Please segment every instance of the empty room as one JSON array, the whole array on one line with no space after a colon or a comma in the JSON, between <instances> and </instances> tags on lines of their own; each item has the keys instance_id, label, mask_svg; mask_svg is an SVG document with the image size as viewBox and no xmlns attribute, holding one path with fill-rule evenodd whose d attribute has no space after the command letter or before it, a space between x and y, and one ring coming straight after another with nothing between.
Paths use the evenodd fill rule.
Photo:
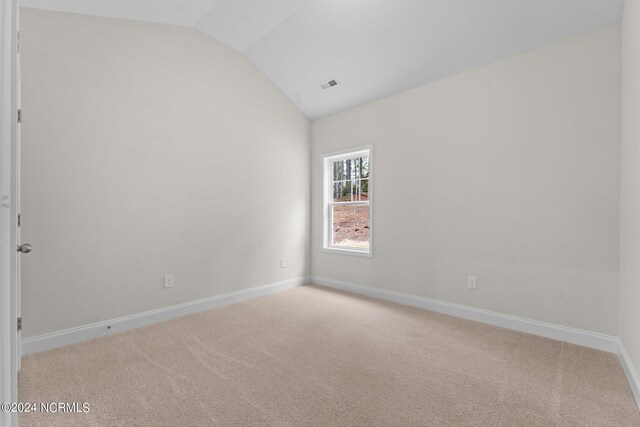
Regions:
<instances>
[{"instance_id":1,"label":"empty room","mask_svg":"<svg viewBox=\"0 0 640 427\"><path fill-rule=\"evenodd\" d=\"M0 7L0 189L0 426L504 426L640 426L640 0L2 0Z\"/></svg>"}]
</instances>

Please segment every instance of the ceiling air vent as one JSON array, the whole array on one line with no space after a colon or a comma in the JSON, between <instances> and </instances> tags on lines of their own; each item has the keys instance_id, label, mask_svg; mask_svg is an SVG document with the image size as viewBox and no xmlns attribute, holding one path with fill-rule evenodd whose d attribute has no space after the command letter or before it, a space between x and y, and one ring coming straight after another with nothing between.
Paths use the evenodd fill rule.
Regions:
<instances>
[{"instance_id":1,"label":"ceiling air vent","mask_svg":"<svg viewBox=\"0 0 640 427\"><path fill-rule=\"evenodd\" d=\"M320 83L320 87L324 90L325 90L338 85L338 82L334 79L336 78L331 78L327 80Z\"/></svg>"}]
</instances>

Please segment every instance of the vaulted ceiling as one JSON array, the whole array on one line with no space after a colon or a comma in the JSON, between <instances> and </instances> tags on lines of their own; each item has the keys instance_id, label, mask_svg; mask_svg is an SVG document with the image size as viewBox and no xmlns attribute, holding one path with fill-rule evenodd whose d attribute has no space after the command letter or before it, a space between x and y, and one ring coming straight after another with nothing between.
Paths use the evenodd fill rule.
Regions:
<instances>
[{"instance_id":1,"label":"vaulted ceiling","mask_svg":"<svg viewBox=\"0 0 640 427\"><path fill-rule=\"evenodd\" d=\"M37 8L195 27L247 56L264 73L310 118L314 119L452 75L620 21L625 0L22 0L22 6ZM338 85L325 90L319 84L334 77Z\"/></svg>"}]
</instances>

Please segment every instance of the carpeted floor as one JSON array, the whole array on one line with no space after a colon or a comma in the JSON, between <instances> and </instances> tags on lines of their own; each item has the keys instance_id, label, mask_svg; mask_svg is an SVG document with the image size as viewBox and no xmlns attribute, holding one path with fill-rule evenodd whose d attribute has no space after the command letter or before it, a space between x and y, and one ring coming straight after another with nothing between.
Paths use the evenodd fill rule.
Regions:
<instances>
[{"instance_id":1,"label":"carpeted floor","mask_svg":"<svg viewBox=\"0 0 640 427\"><path fill-rule=\"evenodd\" d=\"M90 412L77 414L20 414L20 426L116 425L121 426L232 426L236 425L313 426L414 426L640 426L640 414L615 355L420 310L307 285L295 289L24 358L19 381L21 402L89 402Z\"/></svg>"}]
</instances>

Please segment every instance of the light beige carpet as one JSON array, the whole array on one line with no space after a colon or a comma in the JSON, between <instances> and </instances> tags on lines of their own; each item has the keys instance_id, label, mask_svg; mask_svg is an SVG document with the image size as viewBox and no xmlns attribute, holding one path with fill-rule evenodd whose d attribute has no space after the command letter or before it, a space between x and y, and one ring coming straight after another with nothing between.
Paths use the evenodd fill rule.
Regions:
<instances>
[{"instance_id":1,"label":"light beige carpet","mask_svg":"<svg viewBox=\"0 0 640 427\"><path fill-rule=\"evenodd\" d=\"M19 381L21 402L89 402L91 411L86 414L22 414L19 419L21 426L117 425L122 426L232 426L236 425L285 426L414 426L640 426L640 415L615 355L420 310L320 288L307 286L25 358Z\"/></svg>"}]
</instances>

